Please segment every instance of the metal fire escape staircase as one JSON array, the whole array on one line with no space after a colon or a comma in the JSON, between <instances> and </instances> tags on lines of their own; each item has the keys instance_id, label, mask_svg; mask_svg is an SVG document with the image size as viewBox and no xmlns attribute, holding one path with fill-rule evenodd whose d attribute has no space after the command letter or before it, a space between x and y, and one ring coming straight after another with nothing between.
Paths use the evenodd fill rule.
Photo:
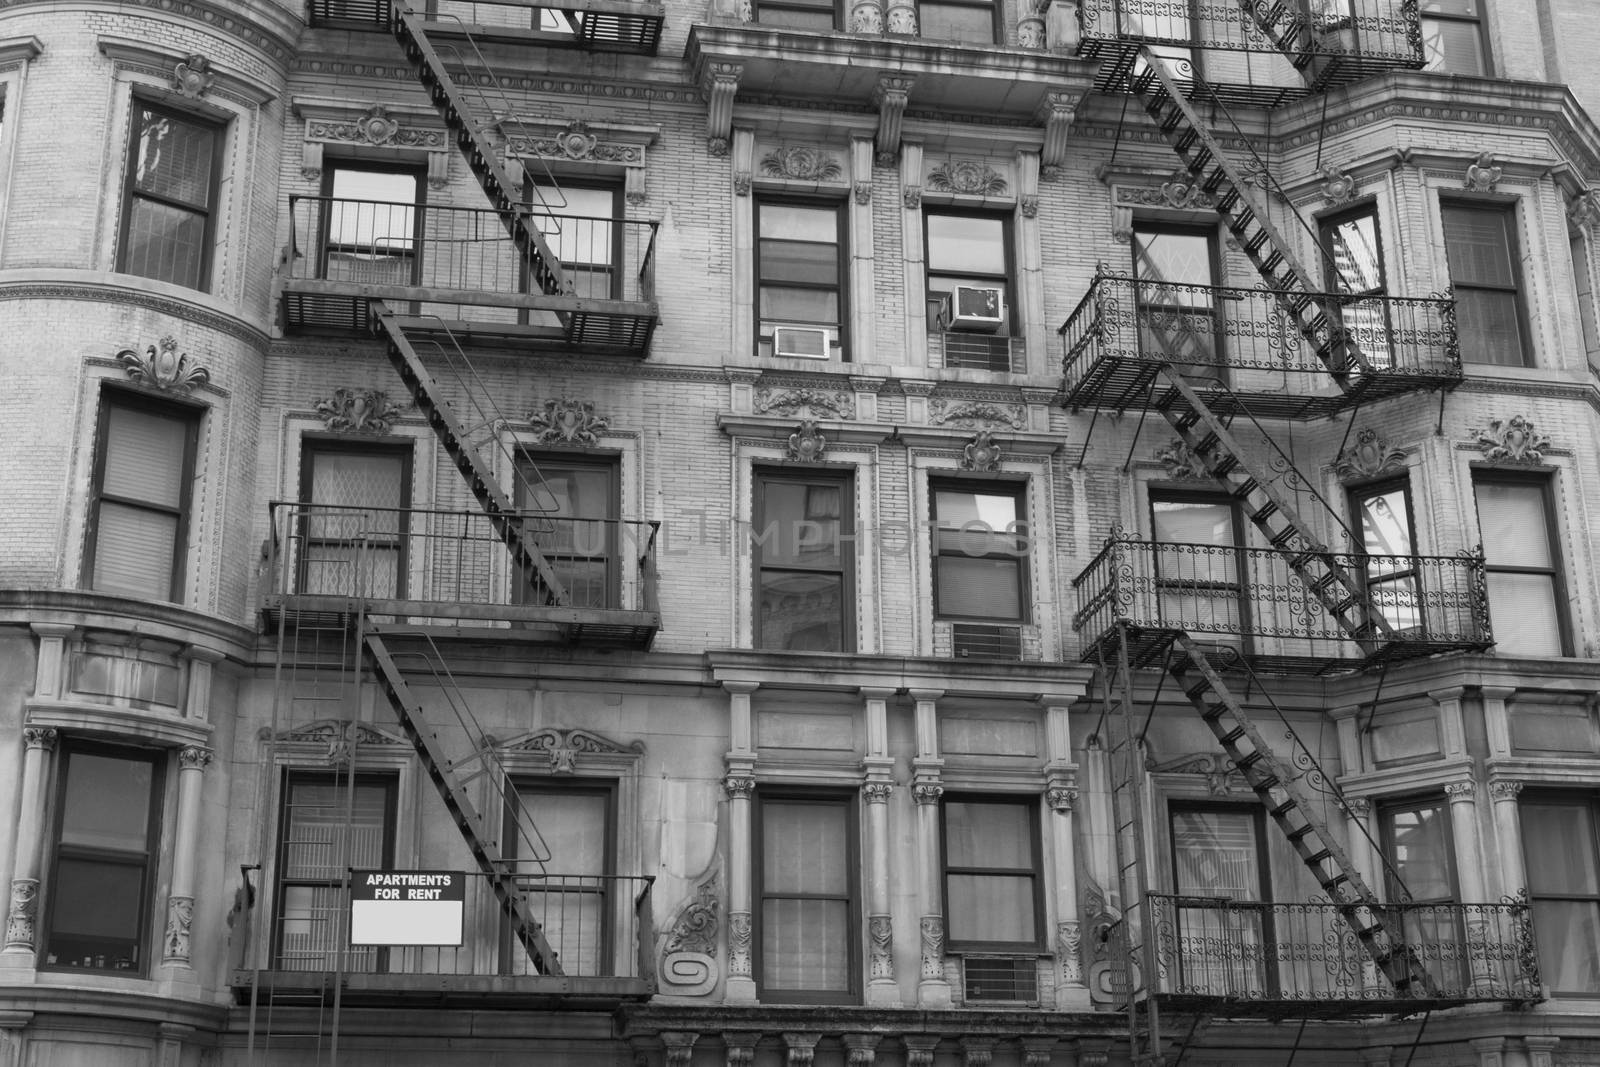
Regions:
<instances>
[{"instance_id":1,"label":"metal fire escape staircase","mask_svg":"<svg viewBox=\"0 0 1600 1067\"><path fill-rule=\"evenodd\" d=\"M1114 638L1096 645L1103 687L1117 887L1124 912L1115 932L1127 964L1122 989L1134 1067L1155 1067L1169 1062L1156 987L1157 956L1149 896L1144 820L1142 734L1133 717L1134 670L1162 662L1383 975L1400 996L1431 997L1437 987L1413 950L1384 926L1380 901L1355 870L1300 784L1300 773L1276 755L1217 670L1208 651L1182 630L1146 635L1119 621ZM1369 662L1381 654L1394 629L1368 595L1362 575L1353 573L1315 536L1274 472L1253 461L1230 431L1229 420L1238 409L1228 388L1215 379L1190 377L1175 366L1186 350L1181 326L1152 331L1165 359L1156 373L1149 405L1161 414L1212 478L1230 495ZM1242 177L1185 96L1194 86L1173 79L1159 53L1145 45L1124 65L1127 89L1137 98L1201 190L1213 197L1216 209L1295 329L1310 345L1336 385L1347 394L1365 387L1374 369L1342 324L1338 307L1322 294L1250 194ZM1310 51L1279 35L1272 38L1302 74L1310 66ZM1242 7L1267 29L1272 9L1246 2ZM1192 1043L1191 1038L1175 1045L1177 1060Z\"/></svg>"}]
</instances>

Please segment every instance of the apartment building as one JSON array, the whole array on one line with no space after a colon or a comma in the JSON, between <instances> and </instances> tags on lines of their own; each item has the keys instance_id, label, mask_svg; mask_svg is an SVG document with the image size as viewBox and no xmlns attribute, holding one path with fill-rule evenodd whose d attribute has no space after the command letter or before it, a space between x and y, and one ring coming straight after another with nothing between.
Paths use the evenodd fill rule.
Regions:
<instances>
[{"instance_id":1,"label":"apartment building","mask_svg":"<svg viewBox=\"0 0 1600 1067\"><path fill-rule=\"evenodd\" d=\"M1595 305L1600 19L1583 0L721 0L17 2L0 9L0 318L12 457L0 525L0 1067L551 1064L1019 1067L1204 1064L1546 1067L1600 1064L1600 540L1600 338Z\"/></svg>"}]
</instances>

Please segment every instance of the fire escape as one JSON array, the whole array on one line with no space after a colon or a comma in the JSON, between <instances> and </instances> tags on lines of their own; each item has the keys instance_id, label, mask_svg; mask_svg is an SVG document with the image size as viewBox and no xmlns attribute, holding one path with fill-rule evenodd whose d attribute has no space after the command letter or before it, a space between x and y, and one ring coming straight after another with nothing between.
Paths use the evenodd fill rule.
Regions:
<instances>
[{"instance_id":1,"label":"fire escape","mask_svg":"<svg viewBox=\"0 0 1600 1067\"><path fill-rule=\"evenodd\" d=\"M1420 28L1414 0L1285 0L1192 10L1188 4L1083 0L1079 56L1100 60L1096 89L1130 94L1181 162L1186 180L1210 201L1235 245L1261 278L1252 290L1176 285L1153 270L1101 271L1063 327L1065 404L1075 410L1161 416L1194 465L1258 532L1266 547L1193 545L1138 539L1117 529L1078 579L1075 623L1103 685L1119 918L1114 933L1125 968L1120 991L1135 1066L1180 1062L1202 1019L1233 1016L1348 1018L1539 998L1526 906L1461 904L1422 907L1381 899L1360 875L1325 816L1350 810L1290 727L1291 753L1280 756L1234 690L1264 672L1319 674L1491 646L1481 557L1379 556L1329 547L1318 533L1344 524L1277 442L1269 424L1337 417L1389 398L1454 387L1462 378L1450 300L1328 290L1302 265L1261 195L1264 168L1235 126L1225 137L1201 115L1230 121L1229 107L1269 108L1392 70L1422 67ZM1324 892L1320 904L1274 905L1153 892L1148 868L1141 713L1135 706L1137 671L1177 686ZM1317 952L1297 955L1291 928L1306 927ZM1233 596L1230 619L1197 607ZM1237 329L1217 329L1225 314Z\"/></svg>"},{"instance_id":2,"label":"fire escape","mask_svg":"<svg viewBox=\"0 0 1600 1067\"><path fill-rule=\"evenodd\" d=\"M501 958L486 971L462 950L352 950L336 913L277 922L324 927L319 950L293 961L288 933L274 929L268 954L235 977L236 994L251 1005L251 1047L307 1040L337 1056L339 1006L360 995L378 1004L438 1002L442 975L484 1003L606 1005L650 994L649 878L595 877L564 885L530 815L453 678L436 636L461 635L604 649L648 649L661 622L654 600L654 524L564 516L539 501L495 428L505 422L466 350L484 348L634 359L646 357L657 316L651 285L655 223L562 216L501 158L480 113L501 84L484 55L495 43L653 56L664 24L661 5L630 0L585 0L581 5L437 0L423 15L400 0L312 0L313 28L386 30L398 43L489 203L488 209L340 201L330 197L291 197L292 239L281 303L286 331L375 337L476 504L476 510L304 502L273 504L264 615L279 637L274 738L293 707L324 698L339 717L332 748L360 743L353 710L368 679L387 702L467 847L485 890L503 914ZM584 234L600 233L614 284L580 294L556 249L582 247ZM521 488L508 494L487 456L499 447ZM346 970L385 976L357 984ZM552 902L592 912L552 912ZM348 758L342 787L355 788ZM515 117L494 116L502 131Z\"/></svg>"}]
</instances>

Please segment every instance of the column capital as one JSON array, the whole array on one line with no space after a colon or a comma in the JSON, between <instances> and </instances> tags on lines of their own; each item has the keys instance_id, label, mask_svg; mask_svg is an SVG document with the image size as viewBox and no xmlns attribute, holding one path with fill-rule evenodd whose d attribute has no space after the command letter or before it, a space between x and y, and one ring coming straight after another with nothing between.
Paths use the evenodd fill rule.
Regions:
<instances>
[{"instance_id":1,"label":"column capital","mask_svg":"<svg viewBox=\"0 0 1600 1067\"><path fill-rule=\"evenodd\" d=\"M1068 708L1084 699L1084 694L1078 693L1041 693L1036 698L1038 703L1045 708L1059 707Z\"/></svg>"},{"instance_id":2,"label":"column capital","mask_svg":"<svg viewBox=\"0 0 1600 1067\"><path fill-rule=\"evenodd\" d=\"M52 727L44 727L30 726L23 729L24 742L27 749L41 749L49 752L54 749L59 739L59 731Z\"/></svg>"},{"instance_id":3,"label":"column capital","mask_svg":"<svg viewBox=\"0 0 1600 1067\"><path fill-rule=\"evenodd\" d=\"M1489 782L1489 790L1491 798L1496 802L1514 802L1524 787L1524 781L1513 779L1497 779Z\"/></svg>"},{"instance_id":4,"label":"column capital","mask_svg":"<svg viewBox=\"0 0 1600 1067\"><path fill-rule=\"evenodd\" d=\"M1346 798L1346 806L1351 816L1361 819L1367 818L1371 812L1373 804L1371 797L1360 796Z\"/></svg>"},{"instance_id":5,"label":"column capital","mask_svg":"<svg viewBox=\"0 0 1600 1067\"><path fill-rule=\"evenodd\" d=\"M887 803L892 795L894 786L891 782L873 780L865 783L861 786L861 794L864 801L870 804L878 804Z\"/></svg>"},{"instance_id":6,"label":"column capital","mask_svg":"<svg viewBox=\"0 0 1600 1067\"><path fill-rule=\"evenodd\" d=\"M725 1047L725 1059L726 1067L749 1067L754 1061L754 1054L760 1035L755 1033L741 1032L722 1032L721 1037Z\"/></svg>"},{"instance_id":7,"label":"column capital","mask_svg":"<svg viewBox=\"0 0 1600 1067\"><path fill-rule=\"evenodd\" d=\"M882 1039L882 1035L865 1033L847 1034L842 1035L842 1041L847 1051L846 1067L868 1067L875 1063L876 1050Z\"/></svg>"},{"instance_id":8,"label":"column capital","mask_svg":"<svg viewBox=\"0 0 1600 1067\"><path fill-rule=\"evenodd\" d=\"M78 627L71 624L44 622L34 622L29 624L32 632L41 637L64 639L70 637Z\"/></svg>"},{"instance_id":9,"label":"column capital","mask_svg":"<svg viewBox=\"0 0 1600 1067\"><path fill-rule=\"evenodd\" d=\"M817 1032L784 1032L782 1036L787 1048L787 1067L809 1067L814 1061L815 1047L822 1035Z\"/></svg>"},{"instance_id":10,"label":"column capital","mask_svg":"<svg viewBox=\"0 0 1600 1067\"><path fill-rule=\"evenodd\" d=\"M865 700L886 700L894 696L898 690L892 687L881 687L863 686L858 688L858 694Z\"/></svg>"},{"instance_id":11,"label":"column capital","mask_svg":"<svg viewBox=\"0 0 1600 1067\"><path fill-rule=\"evenodd\" d=\"M993 1038L969 1036L963 1036L958 1040L962 1049L965 1067L989 1067L997 1040Z\"/></svg>"},{"instance_id":12,"label":"column capital","mask_svg":"<svg viewBox=\"0 0 1600 1067\"><path fill-rule=\"evenodd\" d=\"M1503 701L1509 700L1517 691L1515 686L1479 686L1479 693L1485 699Z\"/></svg>"},{"instance_id":13,"label":"column capital","mask_svg":"<svg viewBox=\"0 0 1600 1067\"><path fill-rule=\"evenodd\" d=\"M942 689L929 689L913 688L907 690L908 694L916 701L936 701L944 696L946 691Z\"/></svg>"},{"instance_id":14,"label":"column capital","mask_svg":"<svg viewBox=\"0 0 1600 1067\"><path fill-rule=\"evenodd\" d=\"M1023 1036L1018 1039L1023 1052L1023 1067L1049 1067L1055 1046L1059 1041L1055 1037L1043 1037Z\"/></svg>"},{"instance_id":15,"label":"column capital","mask_svg":"<svg viewBox=\"0 0 1600 1067\"><path fill-rule=\"evenodd\" d=\"M1046 789L1045 794L1046 801L1054 812L1065 814L1072 812L1079 797L1079 791L1075 788L1064 786L1057 786Z\"/></svg>"},{"instance_id":16,"label":"column capital","mask_svg":"<svg viewBox=\"0 0 1600 1067\"><path fill-rule=\"evenodd\" d=\"M1468 803L1474 801L1476 794L1476 783L1472 780L1468 779L1460 781L1446 783L1443 788L1452 803Z\"/></svg>"},{"instance_id":17,"label":"column capital","mask_svg":"<svg viewBox=\"0 0 1600 1067\"><path fill-rule=\"evenodd\" d=\"M226 653L212 648L190 644L185 646L180 653L181 657L195 662L213 665L223 661L226 657Z\"/></svg>"},{"instance_id":18,"label":"column capital","mask_svg":"<svg viewBox=\"0 0 1600 1067\"><path fill-rule=\"evenodd\" d=\"M907 1034L900 1038L905 1048L907 1067L933 1067L934 1051L941 1039L935 1035L913 1035Z\"/></svg>"},{"instance_id":19,"label":"column capital","mask_svg":"<svg viewBox=\"0 0 1600 1067\"><path fill-rule=\"evenodd\" d=\"M730 774L724 779L723 786L727 797L731 800L749 800L752 795L756 780L752 776L740 774Z\"/></svg>"},{"instance_id":20,"label":"column capital","mask_svg":"<svg viewBox=\"0 0 1600 1067\"><path fill-rule=\"evenodd\" d=\"M190 745L179 750L179 764L181 770L203 770L214 758L213 750L204 746Z\"/></svg>"},{"instance_id":21,"label":"column capital","mask_svg":"<svg viewBox=\"0 0 1600 1067\"><path fill-rule=\"evenodd\" d=\"M912 794L916 804L925 805L937 804L942 797L944 790L943 785L935 781L918 781L912 787Z\"/></svg>"},{"instance_id":22,"label":"column capital","mask_svg":"<svg viewBox=\"0 0 1600 1067\"><path fill-rule=\"evenodd\" d=\"M1459 701L1465 694L1467 688L1461 685L1428 690L1427 695L1436 703L1441 704L1451 701Z\"/></svg>"},{"instance_id":23,"label":"column capital","mask_svg":"<svg viewBox=\"0 0 1600 1067\"><path fill-rule=\"evenodd\" d=\"M663 1031L660 1036L666 1049L666 1063L671 1067L687 1067L691 1059L694 1045L699 1035L691 1031Z\"/></svg>"},{"instance_id":24,"label":"column capital","mask_svg":"<svg viewBox=\"0 0 1600 1067\"><path fill-rule=\"evenodd\" d=\"M760 683L756 681L734 680L724 680L721 684L725 691L731 694L750 694L760 688Z\"/></svg>"}]
</instances>

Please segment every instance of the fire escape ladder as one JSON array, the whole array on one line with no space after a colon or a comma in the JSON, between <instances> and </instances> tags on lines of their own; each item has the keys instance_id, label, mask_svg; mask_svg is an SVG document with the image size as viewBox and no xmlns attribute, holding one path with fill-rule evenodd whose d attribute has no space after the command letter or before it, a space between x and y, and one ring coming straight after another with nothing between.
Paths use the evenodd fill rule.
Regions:
<instances>
[{"instance_id":1,"label":"fire escape ladder","mask_svg":"<svg viewBox=\"0 0 1600 1067\"><path fill-rule=\"evenodd\" d=\"M1104 686L1104 715L1115 871L1114 888L1120 897L1121 917L1112 935L1119 941L1125 968L1120 989L1131 1042L1131 1063L1136 1067L1158 1067L1163 1062L1159 1004L1152 994L1156 974L1154 944L1150 927L1142 787L1144 768L1142 748L1134 726L1133 683L1126 627L1119 623L1113 661L1108 662L1105 646L1101 645L1099 667Z\"/></svg>"},{"instance_id":2,"label":"fire escape ladder","mask_svg":"<svg viewBox=\"0 0 1600 1067\"><path fill-rule=\"evenodd\" d=\"M519 203L519 191L494 153L484 129L472 115L458 86L446 69L438 51L426 35L421 20L403 0L396 0L391 4L390 29L403 48L434 105L452 133L459 149L529 268L533 281L539 291L550 296L573 292L561 264L534 223L528 208ZM563 326L569 325L570 313L558 314Z\"/></svg>"},{"instance_id":3,"label":"fire escape ladder","mask_svg":"<svg viewBox=\"0 0 1600 1067\"><path fill-rule=\"evenodd\" d=\"M520 515L511 500L495 481L489 468L468 439L466 431L440 392L439 385L422 361L393 308L381 302L374 302L373 323L386 342L387 355L436 435L510 553L514 569L526 576L536 597L532 602L564 607L569 601L568 591L553 566L525 534Z\"/></svg>"},{"instance_id":4,"label":"fire escape ladder","mask_svg":"<svg viewBox=\"0 0 1600 1067\"><path fill-rule=\"evenodd\" d=\"M511 864L502 856L483 819L440 750L436 733L429 728L420 702L416 699L380 635L369 629L364 640L364 650L379 686L387 697L422 764L461 833L464 840L512 924L513 933L540 974L555 976L564 974L558 958L544 936L541 924L532 917L522 892L518 889Z\"/></svg>"},{"instance_id":5,"label":"fire escape ladder","mask_svg":"<svg viewBox=\"0 0 1600 1067\"><path fill-rule=\"evenodd\" d=\"M1128 80L1131 89L1200 189L1214 198L1215 208L1281 308L1342 389L1349 391L1351 374L1366 376L1373 368L1342 323L1339 306L1322 293L1271 222L1265 209L1246 193L1246 181L1202 121L1167 70L1163 58L1147 46L1141 49L1142 62Z\"/></svg>"},{"instance_id":6,"label":"fire escape ladder","mask_svg":"<svg viewBox=\"0 0 1600 1067\"><path fill-rule=\"evenodd\" d=\"M1297 774L1274 753L1192 638L1181 632L1175 639L1183 655L1174 657L1168 669L1232 761L1356 936L1367 954L1401 996L1420 997L1438 996L1437 984L1424 968L1414 949L1384 926L1384 908L1354 868L1350 860L1304 794Z\"/></svg>"},{"instance_id":7,"label":"fire escape ladder","mask_svg":"<svg viewBox=\"0 0 1600 1067\"><path fill-rule=\"evenodd\" d=\"M1246 517L1261 531L1272 548L1283 552L1286 564L1303 582L1307 590L1367 656L1374 653L1381 638L1393 634L1393 626L1375 606L1362 578L1343 566L1337 556L1314 538L1275 476L1255 466L1223 421L1210 409L1194 386L1168 364L1158 369L1158 379L1166 385L1153 404L1211 476L1238 502Z\"/></svg>"}]
</instances>

